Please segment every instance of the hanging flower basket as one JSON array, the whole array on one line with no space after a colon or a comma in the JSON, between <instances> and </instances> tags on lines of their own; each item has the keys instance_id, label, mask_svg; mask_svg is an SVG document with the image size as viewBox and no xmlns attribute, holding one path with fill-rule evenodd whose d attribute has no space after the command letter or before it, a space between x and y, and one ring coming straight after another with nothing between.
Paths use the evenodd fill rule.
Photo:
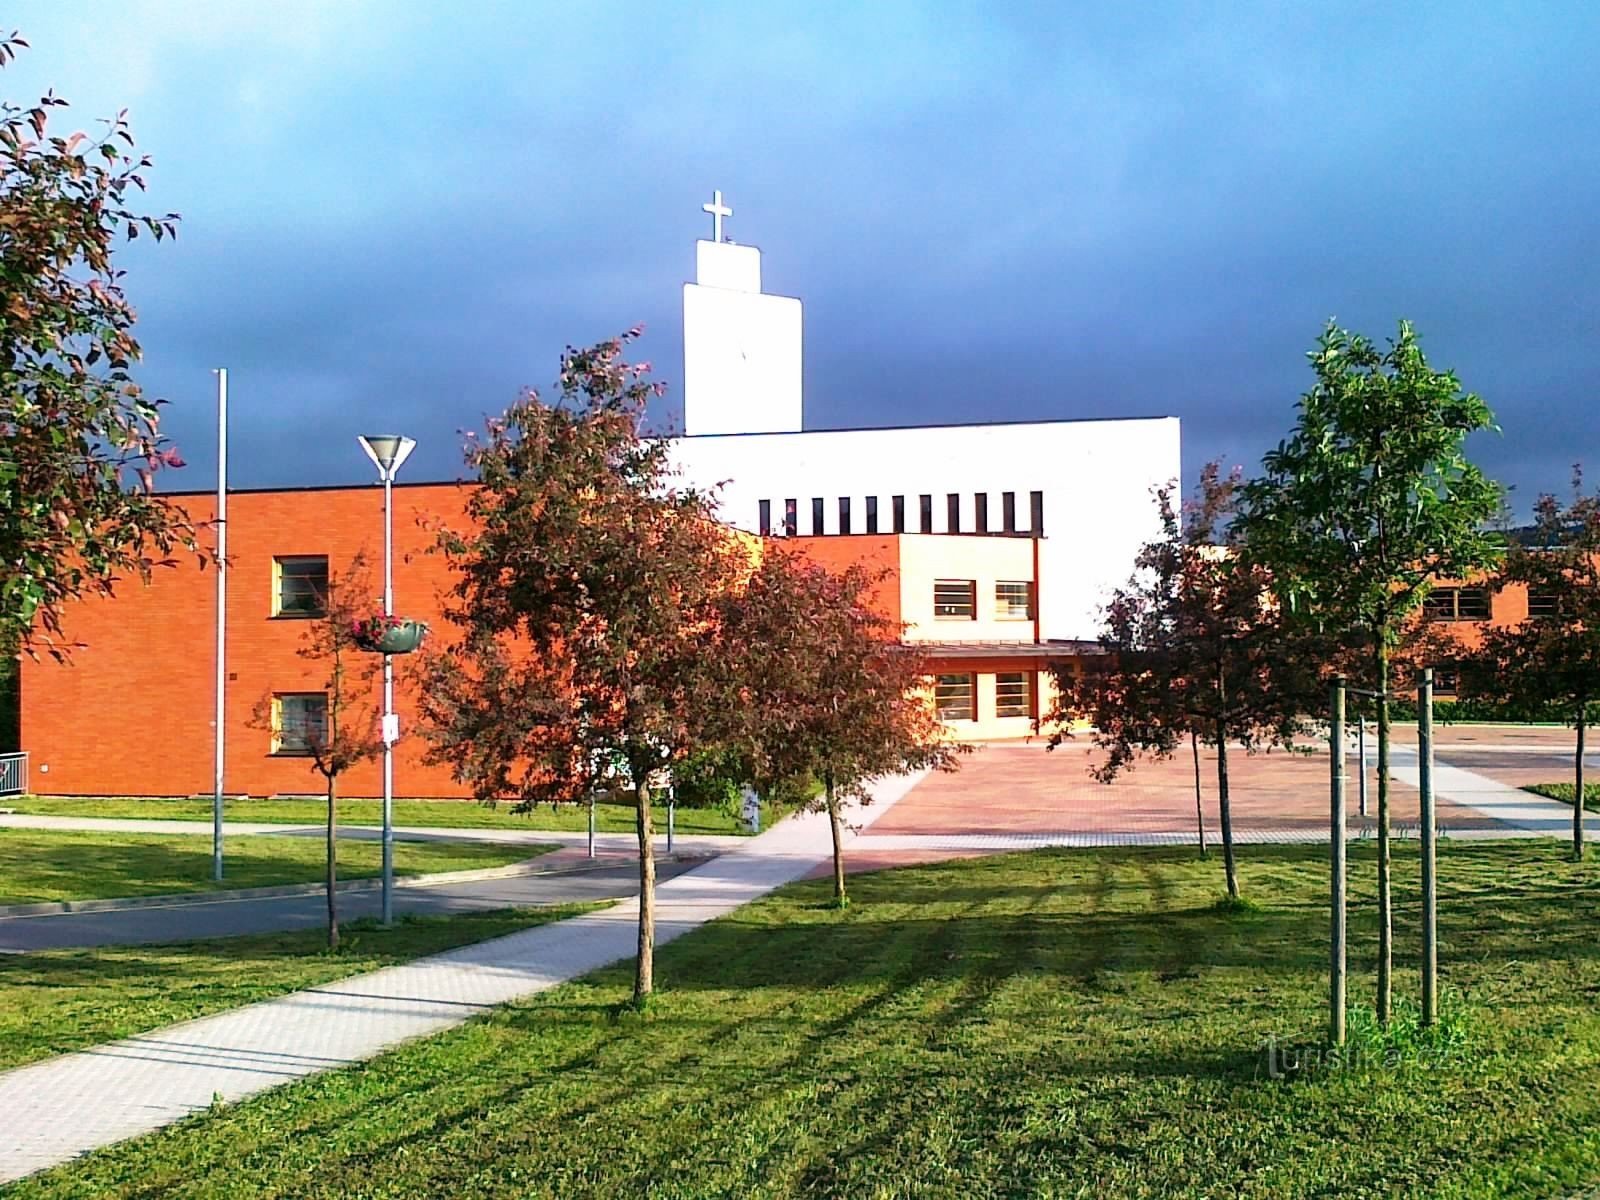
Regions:
<instances>
[{"instance_id":1,"label":"hanging flower basket","mask_svg":"<svg viewBox=\"0 0 1600 1200\"><path fill-rule=\"evenodd\" d=\"M409 654L420 647L428 628L427 623L379 614L353 622L352 630L356 645L364 650L387 655Z\"/></svg>"}]
</instances>

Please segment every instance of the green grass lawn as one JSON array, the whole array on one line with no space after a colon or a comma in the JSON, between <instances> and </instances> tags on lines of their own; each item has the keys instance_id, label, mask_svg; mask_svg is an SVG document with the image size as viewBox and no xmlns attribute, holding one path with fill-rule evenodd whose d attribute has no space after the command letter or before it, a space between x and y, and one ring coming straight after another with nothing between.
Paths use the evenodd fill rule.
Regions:
<instances>
[{"instance_id":1,"label":"green grass lawn","mask_svg":"<svg viewBox=\"0 0 1600 1200\"><path fill-rule=\"evenodd\" d=\"M224 881L212 881L212 844L209 836L0 828L0 904L142 896L321 881L324 870L324 842L319 837L241 836L224 840ZM395 873L411 875L501 866L533 857L556 847L454 842L395 842ZM381 866L381 844L376 841L340 841L339 876L345 880L377 876Z\"/></svg>"},{"instance_id":2,"label":"green grass lawn","mask_svg":"<svg viewBox=\"0 0 1600 1200\"><path fill-rule=\"evenodd\" d=\"M47 951L0 958L0 1069L188 1020L570 916L598 906L568 905L541 909L518 909L445 917L404 916L389 930L366 920L345 924L340 951L328 952L323 929L172 944Z\"/></svg>"},{"instance_id":3,"label":"green grass lawn","mask_svg":"<svg viewBox=\"0 0 1600 1200\"><path fill-rule=\"evenodd\" d=\"M1574 791L1574 784L1570 782L1563 783L1545 783L1525 786L1523 790L1570 805L1573 801ZM1600 811L1600 784L1586 782L1584 789L1584 811Z\"/></svg>"},{"instance_id":4,"label":"green grass lawn","mask_svg":"<svg viewBox=\"0 0 1600 1200\"><path fill-rule=\"evenodd\" d=\"M513 813L508 805L488 806L460 800L395 800L394 823L404 826L580 831L587 830L587 808L580 805L544 806L525 814ZM20 796L0 799L0 807L27 814L144 819L212 820L212 801L208 798L87 797ZM313 798L227 800L224 816L228 821L322 825L326 802ZM677 809L674 828L683 834L747 834L743 821L724 809ZM597 804L596 825L601 832L635 832L635 809L627 804ZM381 802L374 800L340 800L340 822L349 825L381 826ZM665 807L655 810L655 823L665 832ZM764 825L779 814L774 811L764 819Z\"/></svg>"},{"instance_id":5,"label":"green grass lawn","mask_svg":"<svg viewBox=\"0 0 1600 1200\"><path fill-rule=\"evenodd\" d=\"M16 1186L16 1197L780 1197L1157 1197L1566 1196L1600 1178L1600 867L1566 862L1556 842L1447 843L1440 849L1442 971L1466 1042L1449 1053L1270 1076L1264 1045L1317 1044L1325 1030L1326 847L1248 847L1241 868L1253 910L1218 911L1220 864L1177 849L1036 852L877 873L854 880L855 904L841 913L826 906L827 882L801 883L663 947L658 962L659 1002L644 1016L617 1015L631 975L620 966L350 1069L298 1083L89 1157ZM1373 858L1367 844L1353 846L1352 996L1371 998ZM1399 993L1416 992L1415 843L1396 846Z\"/></svg>"}]
</instances>

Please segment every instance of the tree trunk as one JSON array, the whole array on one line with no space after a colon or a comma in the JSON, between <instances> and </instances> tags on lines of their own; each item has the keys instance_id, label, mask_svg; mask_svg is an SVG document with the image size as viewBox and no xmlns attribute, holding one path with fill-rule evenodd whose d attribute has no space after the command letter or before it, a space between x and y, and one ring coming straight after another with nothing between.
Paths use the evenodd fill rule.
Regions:
<instances>
[{"instance_id":1,"label":"tree trunk","mask_svg":"<svg viewBox=\"0 0 1600 1200\"><path fill-rule=\"evenodd\" d=\"M636 974L633 996L636 1005L642 1005L653 991L653 963L655 908L655 870L650 789L647 781L641 780L636 785L637 818L636 825L638 842L640 890Z\"/></svg>"},{"instance_id":2,"label":"tree trunk","mask_svg":"<svg viewBox=\"0 0 1600 1200\"><path fill-rule=\"evenodd\" d=\"M1573 838L1573 861L1582 861L1584 853L1585 766L1584 762L1586 723L1586 700L1580 700L1576 725L1575 776Z\"/></svg>"},{"instance_id":3,"label":"tree trunk","mask_svg":"<svg viewBox=\"0 0 1600 1200\"><path fill-rule=\"evenodd\" d=\"M1375 667L1377 695L1377 875L1379 935L1376 1014L1379 1025L1386 1028L1390 1020L1392 984L1392 908L1389 787L1390 717L1388 689L1389 671L1389 650L1382 630L1377 633L1375 652ZM1342 754L1343 746L1335 751Z\"/></svg>"},{"instance_id":4,"label":"tree trunk","mask_svg":"<svg viewBox=\"0 0 1600 1200\"><path fill-rule=\"evenodd\" d=\"M1230 803L1227 752L1227 724L1220 718L1216 723L1218 792L1219 796L1219 823L1224 860L1227 893L1230 899L1238 899L1240 895L1235 858Z\"/></svg>"},{"instance_id":5,"label":"tree trunk","mask_svg":"<svg viewBox=\"0 0 1600 1200\"><path fill-rule=\"evenodd\" d=\"M842 831L842 821L831 772L825 776L825 795L831 830L833 854L834 896L836 907L843 908L848 905L843 854Z\"/></svg>"},{"instance_id":6,"label":"tree trunk","mask_svg":"<svg viewBox=\"0 0 1600 1200\"><path fill-rule=\"evenodd\" d=\"M1200 857L1204 858L1208 857L1207 836L1203 810L1201 783L1201 770L1197 732L1191 729L1191 743L1194 771L1194 787Z\"/></svg>"},{"instance_id":7,"label":"tree trunk","mask_svg":"<svg viewBox=\"0 0 1600 1200\"><path fill-rule=\"evenodd\" d=\"M336 793L336 775L328 775L327 780L326 844L326 894L328 943L329 949L337 949L340 941L337 907L337 859L336 852L337 838L335 797Z\"/></svg>"}]
</instances>

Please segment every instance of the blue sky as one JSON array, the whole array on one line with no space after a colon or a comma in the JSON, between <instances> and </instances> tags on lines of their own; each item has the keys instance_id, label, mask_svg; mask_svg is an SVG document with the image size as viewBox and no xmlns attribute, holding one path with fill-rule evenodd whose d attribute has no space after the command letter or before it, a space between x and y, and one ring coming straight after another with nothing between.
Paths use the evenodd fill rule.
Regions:
<instances>
[{"instance_id":1,"label":"blue sky","mask_svg":"<svg viewBox=\"0 0 1600 1200\"><path fill-rule=\"evenodd\" d=\"M527 385L548 386L561 349L645 323L643 351L672 390L660 416L672 419L681 364L680 295L713 186L734 205L730 235L763 247L766 288L805 299L808 426L1167 414L1183 417L1186 472L1212 456L1252 465L1286 430L1309 375L1303 356L1327 317L1379 337L1411 317L1431 357L1489 400L1505 433L1475 441L1474 455L1521 498L1564 486L1571 460L1587 457L1600 476L1600 276L1600 5L1076 5L363 3L22 2L6 10L34 47L0 77L0 93L18 102L54 86L76 125L128 106L141 147L155 158L150 206L184 215L176 245L133 244L124 257L146 351L145 384L172 401L167 426L192 463L170 486L213 484L212 366L231 368L234 483L243 487L366 480L371 472L353 436L389 427L419 437L410 479L456 477L460 435Z\"/></svg>"}]
</instances>

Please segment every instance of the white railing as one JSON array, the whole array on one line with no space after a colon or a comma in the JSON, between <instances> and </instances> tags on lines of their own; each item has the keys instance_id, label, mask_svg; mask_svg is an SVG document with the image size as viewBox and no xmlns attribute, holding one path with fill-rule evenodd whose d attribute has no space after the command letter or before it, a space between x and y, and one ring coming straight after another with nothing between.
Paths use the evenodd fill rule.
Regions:
<instances>
[{"instance_id":1,"label":"white railing","mask_svg":"<svg viewBox=\"0 0 1600 1200\"><path fill-rule=\"evenodd\" d=\"M25 794L28 788L28 753L19 753L0 754L0 796L18 795Z\"/></svg>"}]
</instances>

